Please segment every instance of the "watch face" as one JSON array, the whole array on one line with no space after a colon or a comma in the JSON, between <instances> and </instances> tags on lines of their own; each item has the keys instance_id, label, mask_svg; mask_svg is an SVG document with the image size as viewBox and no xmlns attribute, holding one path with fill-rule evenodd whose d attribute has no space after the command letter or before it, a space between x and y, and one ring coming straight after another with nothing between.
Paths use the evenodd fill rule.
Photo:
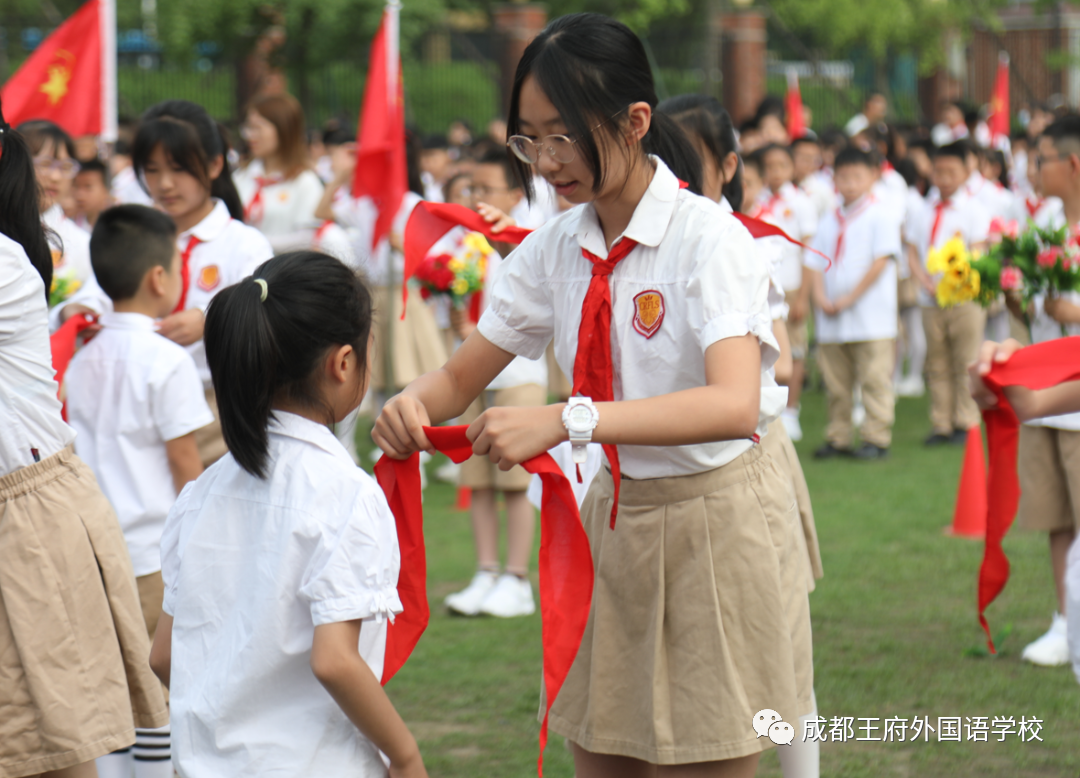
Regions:
<instances>
[{"instance_id":1,"label":"watch face","mask_svg":"<svg viewBox=\"0 0 1080 778\"><path fill-rule=\"evenodd\" d=\"M593 412L591 408L585 405L575 405L570 409L568 425L576 431L588 431L592 429L593 425Z\"/></svg>"}]
</instances>

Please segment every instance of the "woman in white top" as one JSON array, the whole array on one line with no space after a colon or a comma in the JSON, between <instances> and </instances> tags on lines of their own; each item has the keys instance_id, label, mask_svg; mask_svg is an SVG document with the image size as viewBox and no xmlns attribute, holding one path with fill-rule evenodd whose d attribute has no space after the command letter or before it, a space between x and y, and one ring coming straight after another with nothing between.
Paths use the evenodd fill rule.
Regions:
<instances>
[{"instance_id":1,"label":"woman in white top","mask_svg":"<svg viewBox=\"0 0 1080 778\"><path fill-rule=\"evenodd\" d=\"M311 168L305 138L303 110L297 100L288 94L270 94L255 98L248 108L242 134L248 144L252 160L233 175L244 206L245 221L260 230L270 241L275 251L310 247L313 232L320 224L314 214L323 192L323 183Z\"/></svg>"},{"instance_id":2,"label":"woman in white top","mask_svg":"<svg viewBox=\"0 0 1080 778\"><path fill-rule=\"evenodd\" d=\"M3 702L0 766L7 776L43 775L52 778L90 778L96 774L93 759L134 743L134 727L157 727L169 720L159 683L133 657L145 656L149 648L131 564L117 519L89 469L73 452L74 430L63 422L49 349L46 296L54 265L41 221L34 168L26 142L0 117L0 652L4 668L0 676L0 698Z\"/></svg>"},{"instance_id":3,"label":"woman in white top","mask_svg":"<svg viewBox=\"0 0 1080 778\"><path fill-rule=\"evenodd\" d=\"M768 371L778 354L767 303L769 280L748 232L716 203L700 196L701 162L673 119L652 112L657 102L645 48L627 26L597 14L574 14L554 21L526 48L517 69L509 112L510 142L521 179L531 163L574 207L533 233L508 257L477 329L441 370L425 375L385 405L374 436L389 457L432 448L421 427L457 416L516 355L538 358L553 338L557 360L584 396L544 408L490 408L468 429L473 451L509 468L569 438L580 446L590 439L604 444L609 464L594 480L581 512L593 553L595 577L590 616L573 665L550 710L550 729L572 741L578 777L674 775L750 776L770 738L757 738L752 717L764 708L778 713L789 728L813 708L810 624L799 520L791 481L756 443L787 399Z\"/></svg>"},{"instance_id":4,"label":"woman in white top","mask_svg":"<svg viewBox=\"0 0 1080 778\"><path fill-rule=\"evenodd\" d=\"M168 517L162 543L163 609L149 662L170 691L174 763L184 776L387 776L406 778L427 778L417 745L381 686L389 620L403 610L397 591L400 558L394 518L376 481L356 466L329 428L355 410L364 395L370 374L371 293L351 270L334 258L308 251L284 254L260 265L254 275L224 290L209 305L206 322L207 352L230 452L184 490Z\"/></svg>"},{"instance_id":5,"label":"woman in white top","mask_svg":"<svg viewBox=\"0 0 1080 778\"><path fill-rule=\"evenodd\" d=\"M49 229L54 271L50 292L50 305L55 305L70 297L93 277L89 252L89 234L65 215L60 202L70 193L73 179L80 169L74 155L74 144L70 136L59 126L48 120L32 120L22 123L17 129L31 150L40 196L39 202L43 223Z\"/></svg>"}]
</instances>

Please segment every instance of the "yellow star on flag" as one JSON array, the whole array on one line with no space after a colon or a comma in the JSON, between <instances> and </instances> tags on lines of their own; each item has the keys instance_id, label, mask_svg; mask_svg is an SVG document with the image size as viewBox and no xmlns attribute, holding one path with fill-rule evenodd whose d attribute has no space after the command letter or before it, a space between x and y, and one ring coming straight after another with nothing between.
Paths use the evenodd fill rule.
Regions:
<instances>
[{"instance_id":1,"label":"yellow star on flag","mask_svg":"<svg viewBox=\"0 0 1080 778\"><path fill-rule=\"evenodd\" d=\"M72 76L72 69L69 63L59 63L47 67L48 79L39 87L39 91L48 97L50 105L55 105L68 93L68 84ZM74 62L75 57L65 50L58 50L57 56Z\"/></svg>"}]
</instances>

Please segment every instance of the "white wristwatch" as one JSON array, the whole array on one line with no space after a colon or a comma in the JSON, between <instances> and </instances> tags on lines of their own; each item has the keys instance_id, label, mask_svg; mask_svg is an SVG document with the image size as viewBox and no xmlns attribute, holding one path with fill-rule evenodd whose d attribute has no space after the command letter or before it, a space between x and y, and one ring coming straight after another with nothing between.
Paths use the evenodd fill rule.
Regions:
<instances>
[{"instance_id":1,"label":"white wristwatch","mask_svg":"<svg viewBox=\"0 0 1080 778\"><path fill-rule=\"evenodd\" d=\"M562 421L568 433L572 448L572 459L575 464L582 464L586 462L587 456L587 444L591 442L593 431L599 422L599 413L597 408L589 397L575 396L570 398L562 413Z\"/></svg>"}]
</instances>

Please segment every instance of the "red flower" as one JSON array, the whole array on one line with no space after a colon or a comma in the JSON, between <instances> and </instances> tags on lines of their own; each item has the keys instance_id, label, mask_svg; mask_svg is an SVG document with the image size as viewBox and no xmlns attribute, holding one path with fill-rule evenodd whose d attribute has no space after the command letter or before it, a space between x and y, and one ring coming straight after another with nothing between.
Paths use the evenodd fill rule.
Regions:
<instances>
[{"instance_id":1,"label":"red flower","mask_svg":"<svg viewBox=\"0 0 1080 778\"><path fill-rule=\"evenodd\" d=\"M415 278L431 290L442 292L448 292L454 279L454 273L448 269L447 264L452 258L446 254L426 257L415 273Z\"/></svg>"},{"instance_id":2,"label":"red flower","mask_svg":"<svg viewBox=\"0 0 1080 778\"><path fill-rule=\"evenodd\" d=\"M1000 285L1003 290L1018 290L1022 288L1023 278L1022 274L1018 268L1010 266L1002 269L1000 277Z\"/></svg>"},{"instance_id":3,"label":"red flower","mask_svg":"<svg viewBox=\"0 0 1080 778\"><path fill-rule=\"evenodd\" d=\"M1064 254L1063 248L1056 246L1052 246L1037 255L1036 260L1039 266L1048 269L1053 268Z\"/></svg>"}]
</instances>

